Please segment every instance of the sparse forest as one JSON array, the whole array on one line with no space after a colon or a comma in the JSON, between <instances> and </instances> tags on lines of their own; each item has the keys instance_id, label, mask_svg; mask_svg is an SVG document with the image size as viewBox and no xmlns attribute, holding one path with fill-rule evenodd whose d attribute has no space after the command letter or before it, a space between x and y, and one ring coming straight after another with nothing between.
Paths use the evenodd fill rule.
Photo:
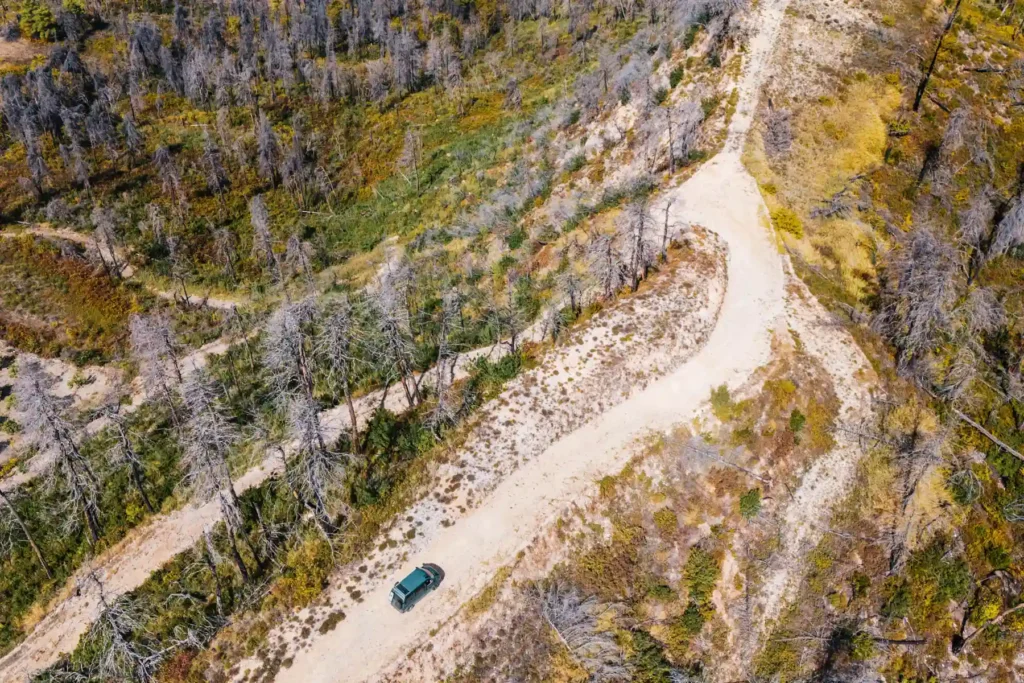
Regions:
<instances>
[{"instance_id":1,"label":"sparse forest","mask_svg":"<svg viewBox=\"0 0 1024 683\"><path fill-rule=\"evenodd\" d=\"M636 290L674 254L674 239L687 228L655 213L649 197L661 181L690 171L715 148L732 111L717 89L737 44L729 22L741 6L725 2L375 2L91 3L30 1L1 8L4 42L38 49L33 59L0 64L0 336L12 349L0 366L12 379L0 387L0 465L3 476L31 473L0 497L0 653L10 652L67 593L92 596L101 610L73 650L37 676L38 680L198 681L213 665L203 651L239 614L300 608L318 597L333 568L359 556L386 522L418 494L422 472L456 443L468 418L543 351L615 298ZM217 507L200 540L129 593L111 592L111 576L84 566L108 556L159 518L191 505ZM83 368L108 368L120 381L83 400L77 390L96 381ZM254 485L238 483L258 465L274 474ZM626 105L638 114L636 125L615 116ZM53 374L62 367L75 369L70 380ZM337 409L344 426L325 419Z\"/></svg>"}]
</instances>

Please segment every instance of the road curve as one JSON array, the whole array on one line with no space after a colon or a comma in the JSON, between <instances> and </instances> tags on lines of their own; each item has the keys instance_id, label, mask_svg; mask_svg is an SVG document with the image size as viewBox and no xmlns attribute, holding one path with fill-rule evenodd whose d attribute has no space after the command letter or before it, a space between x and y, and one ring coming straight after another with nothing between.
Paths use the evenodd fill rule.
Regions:
<instances>
[{"instance_id":1,"label":"road curve","mask_svg":"<svg viewBox=\"0 0 1024 683\"><path fill-rule=\"evenodd\" d=\"M587 492L600 477L617 472L628 461L637 438L654 431L665 430L687 419L706 401L712 388L724 384L737 387L770 358L772 332L785 321L783 260L767 227L766 212L756 184L740 162L740 153L755 110L760 86L784 12L786 0L769 0L761 5L740 86L740 98L724 150L682 185L663 194L659 202L672 198L675 221L699 224L718 234L727 246L728 287L718 320L705 346L679 368L557 442L541 456L511 474L482 504L451 526L440 530L415 559L441 564L447 572L444 584L428 600L430 607L400 614L388 604L389 584L382 582L347 611L347 617L332 631L314 638L275 679L281 683L330 683L371 679L425 640L432 628L454 615L463 603L483 589L498 568L511 562L569 501ZM399 578L417 564L412 561L393 574Z\"/></svg>"}]
</instances>

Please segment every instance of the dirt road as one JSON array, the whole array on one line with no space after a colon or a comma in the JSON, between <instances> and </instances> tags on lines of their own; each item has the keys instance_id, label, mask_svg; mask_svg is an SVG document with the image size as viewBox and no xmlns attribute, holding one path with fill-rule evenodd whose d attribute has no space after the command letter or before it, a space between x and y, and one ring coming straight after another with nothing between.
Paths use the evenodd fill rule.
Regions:
<instances>
[{"instance_id":1,"label":"dirt road","mask_svg":"<svg viewBox=\"0 0 1024 683\"><path fill-rule=\"evenodd\" d=\"M592 486L596 479L619 470L632 454L631 446L643 435L672 427L694 413L718 384L737 386L770 357L772 331L785 321L783 262L773 237L766 228L766 212L757 187L739 159L756 108L759 91L788 0L767 0L751 24L756 27L739 87L740 97L724 150L680 187L668 192L661 201L672 198L675 221L700 224L714 232L728 245L728 287L717 323L705 346L683 366L549 447L543 455L513 473L477 508L451 526L438 531L394 576L399 578L421 561L438 562L446 571L445 583L420 608L401 615L388 604L390 581L381 581L347 612L345 619L332 631L313 639L275 679L283 683L320 683L369 680L428 638L430 630L454 615L462 604L482 590L501 566L509 563L565 504Z\"/></svg>"}]
</instances>

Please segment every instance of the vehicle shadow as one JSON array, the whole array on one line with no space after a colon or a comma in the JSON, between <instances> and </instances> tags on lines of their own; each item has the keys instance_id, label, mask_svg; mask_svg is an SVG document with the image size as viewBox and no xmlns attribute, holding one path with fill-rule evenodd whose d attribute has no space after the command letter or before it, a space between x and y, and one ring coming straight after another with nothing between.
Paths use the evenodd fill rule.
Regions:
<instances>
[{"instance_id":1,"label":"vehicle shadow","mask_svg":"<svg viewBox=\"0 0 1024 683\"><path fill-rule=\"evenodd\" d=\"M438 574L438 580L431 590L436 590L443 582L445 577L445 573L443 569L436 564L430 563L423 563L423 567L424 566L429 568Z\"/></svg>"}]
</instances>

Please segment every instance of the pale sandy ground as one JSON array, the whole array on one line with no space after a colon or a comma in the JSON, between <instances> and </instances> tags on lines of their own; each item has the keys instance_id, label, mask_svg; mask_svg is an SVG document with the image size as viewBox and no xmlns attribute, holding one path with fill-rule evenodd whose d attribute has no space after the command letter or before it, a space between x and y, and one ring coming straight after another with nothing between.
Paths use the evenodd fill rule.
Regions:
<instances>
[{"instance_id":1,"label":"pale sandy ground","mask_svg":"<svg viewBox=\"0 0 1024 683\"><path fill-rule=\"evenodd\" d=\"M570 403L578 408L569 415L581 423L589 413L590 397L598 395L602 386L619 395L623 386L644 381L647 374L659 372L658 364L672 362L671 352L653 356L634 353L625 361L610 348L622 346L624 351L642 348L649 339L642 333L635 333L635 340L623 344L620 338L628 333L623 329L641 315L649 321L648 334L665 334L670 321L689 315L694 317L693 331L685 335L666 334L667 347L685 355L701 342L712 324L726 286L715 275L713 264L702 271L678 270L671 297L638 295L619 303L573 342L559 348L553 361L525 375L550 381L554 404L566 402L555 391L563 382L558 376L560 367L566 386L571 386L565 372L568 365L587 365L590 371L577 371L575 381L588 390L575 389ZM101 577L108 600L139 586L152 572L197 541L205 528L221 519L216 503L181 508L167 515L158 516L76 574L81 576L94 569ZM70 591L41 621L24 642L0 661L0 679L18 681L55 662L60 653L70 651L99 613L99 603L93 589L88 586L78 593ZM271 454L235 481L240 492L259 484L281 469L279 455ZM320 414L328 438L332 440L348 427L348 409L341 405ZM474 358L484 355L496 358L505 352L505 345L475 350L460 357L455 377L465 377ZM379 390L356 400L357 421L364 422L382 399ZM714 238L693 236L694 246L712 264L722 257ZM439 526L446 522L445 507L430 499L425 506L432 511L421 518ZM516 465L496 443L490 457L494 472ZM408 408L402 390L392 387L384 405L398 413ZM488 473L475 464L466 475L467 480L477 479L476 487L488 486ZM502 409L510 420L517 410L514 399L499 398L493 403L509 403ZM569 428L551 419L537 428L540 433ZM478 442L490 443L490 429L485 425L479 431ZM530 328L522 338L535 339L539 328ZM530 454L530 444L523 445L523 456ZM433 376L428 375L423 381L429 384ZM450 480L454 470L443 475Z\"/></svg>"},{"instance_id":2,"label":"pale sandy ground","mask_svg":"<svg viewBox=\"0 0 1024 683\"><path fill-rule=\"evenodd\" d=\"M762 227L764 211L755 185L739 163L739 153L756 104L756 95L785 7L785 0L763 4L740 89L741 97L725 150L674 193L674 218L707 226L728 244L729 285L718 322L705 346L686 363L557 442L501 480L485 500L428 535L418 535L413 547L418 554L376 581L376 586L353 603L337 585L333 597L349 603L347 617L335 630L313 639L311 646L297 653L291 667L280 674L278 680L314 681L361 680L374 675L424 639L431 626L444 621L489 581L495 569L510 561L566 502L587 491L598 476L618 470L631 454L630 445L645 432L667 428L693 413L717 384L738 385L770 356L770 337L786 316L805 342L825 330L840 335L828 341L817 340L808 346L834 361L830 370L840 372L861 365L849 336L822 327L823 313L814 301L810 314L801 309L807 302L783 307L783 265L770 235ZM776 614L793 589L799 564L795 550L813 540L832 503L842 496L856 457L840 444L836 451L810 470L785 515L792 528L785 541L781 571L772 575L765 599L765 617ZM431 609L400 615L386 603L391 580L421 561L436 561L446 568L447 578L440 592L431 598ZM853 408L853 401L844 401L844 418ZM156 531L146 535L159 539L163 534Z\"/></svg>"},{"instance_id":3,"label":"pale sandy ground","mask_svg":"<svg viewBox=\"0 0 1024 683\"><path fill-rule=\"evenodd\" d=\"M440 680L456 666L454 651L465 651L473 627L449 618L473 593L448 584L420 615L389 613L384 601L387 584L367 597L372 606L348 612L348 618L326 638L317 640L310 655L299 656L276 680L341 681L385 678L396 681ZM753 629L743 633L742 605L718 607L733 632L729 643L740 643L720 659L729 680L743 678L759 639L793 598L803 575L805 553L823 538L833 507L849 492L862 452L839 428L834 449L809 467L791 497L781 503L781 546L766 569L766 580L752 600L757 619ZM831 315L817 302L783 259L786 271L785 332L798 340L827 371L841 402L839 424L856 425L868 415L874 376L866 357L849 334L834 322ZM768 62L786 7L786 0L763 3L743 78L740 104L725 153L681 188L683 192L706 177L731 178L721 186L730 199L737 188L754 184L734 160L756 105L757 73ZM523 508L510 485L507 499L485 504L490 516L477 523L475 542L501 546L543 544L543 520L528 518L539 526L508 522L503 527L492 519ZM475 547L459 543L467 533L459 524L449 531L453 538L424 552L417 560L442 563L450 576L461 571L470 555L469 576L481 574L474 587L478 592L499 566L513 561L513 551L480 562ZM730 287L720 321L705 350L710 352L717 341L728 344L719 334L729 329L730 297L757 272L737 267L736 248L747 246L727 222L700 221L723 236L730 246ZM591 477L570 494L575 484L566 482L561 497L583 507L597 493L593 481L602 473L614 473L625 458L610 457L600 466L595 456L605 457L606 449L579 450L590 455ZM526 574L540 577L560 551L542 548L525 556ZM771 328L772 319L751 317L743 335ZM675 374L696 378L704 351ZM681 422L694 408L680 403L676 420ZM756 210L748 213L749 226L756 225ZM548 510L559 508L558 500L549 499ZM736 571L735 561L724 569L727 575ZM550 478L544 486L544 494L552 494ZM418 647L426 644L425 633L431 633L430 647ZM602 424L610 421L615 411L601 418ZM550 449L561 454L563 442ZM762 243L765 258L772 249ZM781 288L768 290L781 297ZM502 536L497 543L488 533ZM772 312L781 313L772 301ZM647 426L659 426L653 419ZM597 431L589 425L584 431Z\"/></svg>"},{"instance_id":4,"label":"pale sandy ground","mask_svg":"<svg viewBox=\"0 0 1024 683\"><path fill-rule=\"evenodd\" d=\"M18 358L36 358L47 372L58 379L53 393L58 396L72 396L72 409L79 414L96 409L124 391L123 374L118 370L110 367L90 366L80 369L59 359L44 359L28 353L18 352ZM210 357L224 354L234 343L223 337L192 351L181 358L182 374L185 378L198 368L204 367ZM29 459L25 467L4 478L0 484L3 490L9 491L45 473L51 463L51 459L38 454ZM126 415L138 409L150 396L141 378L137 377L127 389L132 399L120 407L121 414ZM108 425L109 421L105 416L100 416L88 422L84 429L87 434L95 434ZM13 437L8 448L0 457L0 463L20 453L19 440ZM93 379L90 383L79 387L70 387L70 381L78 372ZM11 367L0 371L0 383L11 382ZM0 354L7 348L0 340Z\"/></svg>"},{"instance_id":5,"label":"pale sandy ground","mask_svg":"<svg viewBox=\"0 0 1024 683\"><path fill-rule=\"evenodd\" d=\"M400 615L387 602L390 580L382 580L355 602L348 601L345 619L333 630L312 639L276 677L279 682L360 681L386 674L485 586L498 568L511 562L568 502L594 490L593 481L620 469L631 453L629 445L645 432L667 428L694 414L714 386L723 383L736 387L770 357L770 334L789 326L834 378L836 393L842 397L841 420L857 421L868 402L863 382L869 366L850 336L832 325L830 317L793 276L789 276L790 296L784 304L783 261L763 225L765 211L755 184L740 163L739 156L756 107L758 94L785 12L786 0L761 3L740 86L740 98L724 151L675 192L677 218L704 225L719 235L729 247L729 286L717 325L703 349L678 369L551 446L545 453L513 473L475 510L417 544L416 553L391 575L398 578L422 560L438 563L446 569L446 580L427 608ZM775 618L794 592L802 572L802 553L820 538L833 506L848 491L860 452L840 436L836 449L811 467L785 508L782 550L769 568L768 579L760 597L762 625ZM332 607L345 600L338 588L332 596Z\"/></svg>"},{"instance_id":6,"label":"pale sandy ground","mask_svg":"<svg viewBox=\"0 0 1024 683\"><path fill-rule=\"evenodd\" d=\"M735 388L770 358L772 332L785 326L783 261L765 225L765 211L755 183L742 166L739 155L755 109L761 81L784 12L785 0L763 2L740 87L740 99L724 150L673 193L675 222L699 224L713 231L728 247L728 286L717 323L705 345L682 365L556 442L501 481L485 500L431 535L419 535L408 559L352 602L338 586L330 594L332 606L346 604L346 618L324 636L313 631L312 640L294 655L289 667L280 671L275 680L286 682L357 681L375 678L428 638L431 631L453 616L463 603L478 593L500 567L510 563L565 505L592 490L594 481L621 468L633 453L632 445L644 434L669 428L695 413L714 387L724 383ZM387 603L391 582L422 561L436 562L446 569L446 580L430 600L430 608L400 614ZM271 649L278 644L271 635Z\"/></svg>"}]
</instances>

